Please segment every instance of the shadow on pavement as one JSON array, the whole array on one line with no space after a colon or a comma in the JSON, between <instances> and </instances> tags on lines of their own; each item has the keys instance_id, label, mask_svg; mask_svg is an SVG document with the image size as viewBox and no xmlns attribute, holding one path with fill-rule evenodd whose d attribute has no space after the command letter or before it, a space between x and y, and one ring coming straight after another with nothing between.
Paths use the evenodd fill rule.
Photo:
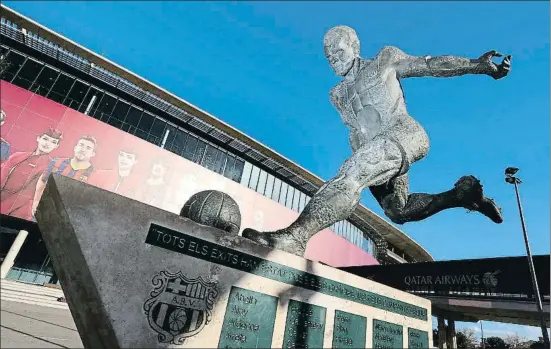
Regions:
<instances>
[{"instance_id":1,"label":"shadow on pavement","mask_svg":"<svg viewBox=\"0 0 551 349\"><path fill-rule=\"evenodd\" d=\"M37 321L62 328L76 332L78 330L71 328L61 325L47 321L24 315L23 315L19 313L6 310L1 310L1 312L4 312L23 317Z\"/></svg>"},{"instance_id":2,"label":"shadow on pavement","mask_svg":"<svg viewBox=\"0 0 551 349\"><path fill-rule=\"evenodd\" d=\"M70 349L70 348L54 342L44 339L40 337L35 336L25 332L14 329L13 328L2 325L0 325L1 328L4 328L12 331L18 333L25 335L44 342L58 346L64 348Z\"/></svg>"}]
</instances>

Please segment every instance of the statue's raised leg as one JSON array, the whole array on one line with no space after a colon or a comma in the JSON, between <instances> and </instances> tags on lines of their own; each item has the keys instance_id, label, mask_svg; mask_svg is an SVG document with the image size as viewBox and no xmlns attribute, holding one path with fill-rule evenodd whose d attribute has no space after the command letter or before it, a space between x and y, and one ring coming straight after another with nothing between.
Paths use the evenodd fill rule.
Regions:
<instances>
[{"instance_id":1,"label":"statue's raised leg","mask_svg":"<svg viewBox=\"0 0 551 349\"><path fill-rule=\"evenodd\" d=\"M471 211L476 211L482 213L496 223L502 223L503 219L499 208L492 199L488 198L483 195L483 190L479 180L472 176L463 176L455 184L453 189L437 194L415 193L410 194L407 173L388 182L389 183L369 188L384 210L386 215L395 223L400 224L413 221L419 221L429 217L445 209L458 208L465 208Z\"/></svg>"},{"instance_id":2,"label":"statue's raised leg","mask_svg":"<svg viewBox=\"0 0 551 349\"><path fill-rule=\"evenodd\" d=\"M398 174L403 167L403 152L396 143L385 138L380 138L359 149L343 164L337 176L322 186L309 202L296 221L286 228L273 232L258 232L252 229L243 230L243 236L263 245L273 247L302 257L306 249L306 244L313 235L337 222L348 218L360 201L360 194L367 187L385 183Z\"/></svg>"}]
</instances>

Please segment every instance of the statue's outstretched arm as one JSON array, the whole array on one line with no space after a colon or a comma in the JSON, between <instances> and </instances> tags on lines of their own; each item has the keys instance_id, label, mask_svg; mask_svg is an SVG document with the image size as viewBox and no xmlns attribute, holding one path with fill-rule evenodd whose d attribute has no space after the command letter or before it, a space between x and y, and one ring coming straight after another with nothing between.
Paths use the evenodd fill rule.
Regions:
<instances>
[{"instance_id":1,"label":"statue's outstretched arm","mask_svg":"<svg viewBox=\"0 0 551 349\"><path fill-rule=\"evenodd\" d=\"M432 76L430 77L451 77L469 74L479 74L488 75L496 79L504 78L509 72L511 68L511 55L506 56L500 64L496 64L492 61L493 57L501 57L502 55L495 51L490 51L475 59L453 56L440 56L434 57L428 56L422 57L412 56L407 54L395 47L385 47L379 54L381 60L392 66L396 71L399 78Z\"/></svg>"}]
</instances>

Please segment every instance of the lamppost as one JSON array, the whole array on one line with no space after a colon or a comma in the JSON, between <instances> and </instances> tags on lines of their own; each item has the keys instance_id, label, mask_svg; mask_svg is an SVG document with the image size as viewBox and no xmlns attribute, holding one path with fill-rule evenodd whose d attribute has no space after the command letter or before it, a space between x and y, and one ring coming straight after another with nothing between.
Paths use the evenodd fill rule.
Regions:
<instances>
[{"instance_id":1,"label":"lamppost","mask_svg":"<svg viewBox=\"0 0 551 349\"><path fill-rule=\"evenodd\" d=\"M537 306L540 317L540 322L545 348L550 349L550 343L545 321L545 317L542 305L542 302L537 281L530 247L525 223L523 213L520 197L518 185L522 183L522 181L514 175L520 170L518 168L508 167L505 171L506 176L505 181L510 184L514 185L519 212L525 245L526 249L530 272L532 280L534 293L535 293Z\"/></svg>"},{"instance_id":2,"label":"lamppost","mask_svg":"<svg viewBox=\"0 0 551 349\"><path fill-rule=\"evenodd\" d=\"M484 349L485 349L485 344L483 330L482 324L482 320L480 320L481 336L481 348Z\"/></svg>"}]
</instances>

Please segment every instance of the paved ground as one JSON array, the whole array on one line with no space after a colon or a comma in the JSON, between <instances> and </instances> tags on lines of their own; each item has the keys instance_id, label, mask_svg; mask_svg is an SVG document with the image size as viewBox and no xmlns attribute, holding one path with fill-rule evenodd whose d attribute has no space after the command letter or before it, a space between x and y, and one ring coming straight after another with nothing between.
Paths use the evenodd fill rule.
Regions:
<instances>
[{"instance_id":1,"label":"paved ground","mask_svg":"<svg viewBox=\"0 0 551 349\"><path fill-rule=\"evenodd\" d=\"M0 348L82 348L83 346L69 310L59 309L8 301L1 301L0 318L0 338L1 336Z\"/></svg>"}]
</instances>

